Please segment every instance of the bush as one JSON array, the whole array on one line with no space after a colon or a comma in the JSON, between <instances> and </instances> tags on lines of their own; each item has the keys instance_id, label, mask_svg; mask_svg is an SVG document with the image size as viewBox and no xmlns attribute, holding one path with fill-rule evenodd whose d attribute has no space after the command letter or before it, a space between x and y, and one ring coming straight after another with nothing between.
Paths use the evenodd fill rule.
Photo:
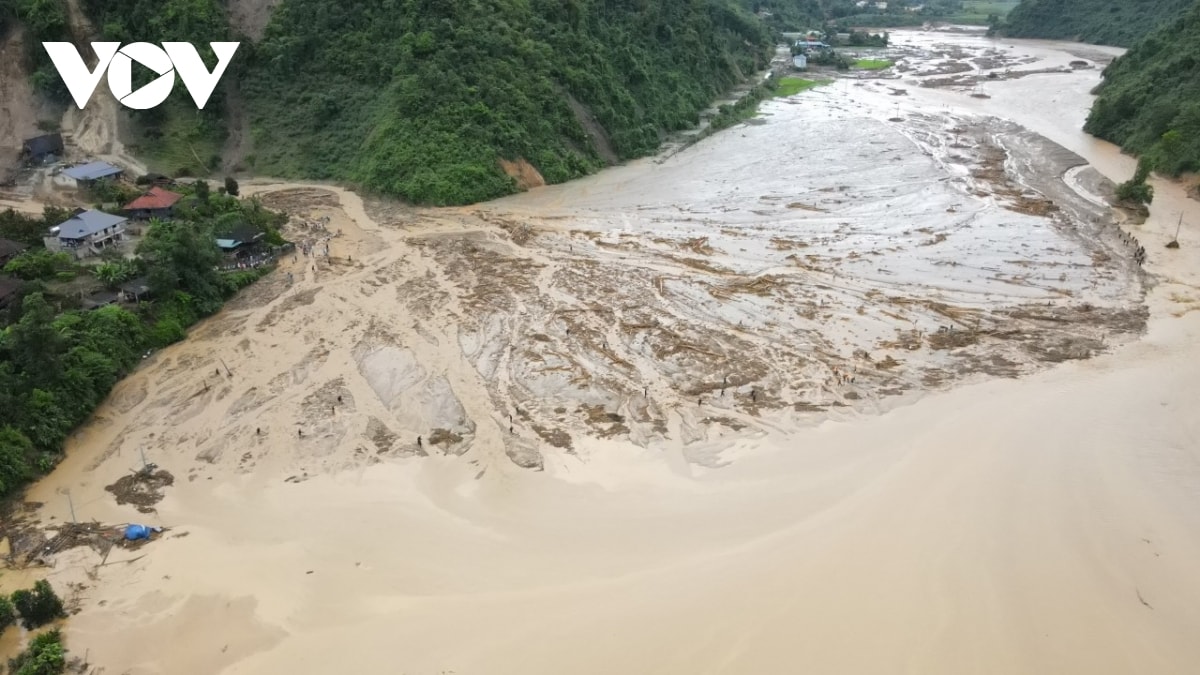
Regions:
<instances>
[{"instance_id":1,"label":"bush","mask_svg":"<svg viewBox=\"0 0 1200 675\"><path fill-rule=\"evenodd\" d=\"M1153 187L1144 182L1136 182L1131 180L1119 184L1116 189L1116 195L1120 200L1137 204L1148 204L1152 202L1153 196Z\"/></svg>"},{"instance_id":2,"label":"bush","mask_svg":"<svg viewBox=\"0 0 1200 675\"><path fill-rule=\"evenodd\" d=\"M38 580L32 590L20 590L12 593L12 603L20 614L24 626L28 629L33 629L51 622L59 618L64 618L66 614L63 604L48 582L44 580Z\"/></svg>"},{"instance_id":3,"label":"bush","mask_svg":"<svg viewBox=\"0 0 1200 675\"><path fill-rule=\"evenodd\" d=\"M170 318L163 318L156 322L150 331L149 338L152 345L157 348L162 348L179 341L183 340L186 336L186 331L177 319Z\"/></svg>"},{"instance_id":4,"label":"bush","mask_svg":"<svg viewBox=\"0 0 1200 675\"><path fill-rule=\"evenodd\" d=\"M34 637L28 648L9 661L8 668L11 675L59 675L65 672L66 666L66 653L62 643L62 636L60 631L52 630Z\"/></svg>"},{"instance_id":5,"label":"bush","mask_svg":"<svg viewBox=\"0 0 1200 675\"><path fill-rule=\"evenodd\" d=\"M15 608L8 598L0 596L0 634L2 634L7 628L15 623L17 618L17 614Z\"/></svg>"}]
</instances>

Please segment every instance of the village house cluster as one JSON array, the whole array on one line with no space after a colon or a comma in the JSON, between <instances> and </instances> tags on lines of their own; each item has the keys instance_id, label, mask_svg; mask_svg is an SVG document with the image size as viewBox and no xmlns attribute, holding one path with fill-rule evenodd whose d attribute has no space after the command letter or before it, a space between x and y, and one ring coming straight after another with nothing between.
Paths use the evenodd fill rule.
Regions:
<instances>
[{"instance_id":1,"label":"village house cluster","mask_svg":"<svg viewBox=\"0 0 1200 675\"><path fill-rule=\"evenodd\" d=\"M47 251L68 254L84 265L101 262L100 255L108 253L130 257L150 220L171 220L179 207L193 198L172 190L174 182L163 176L148 176L136 181L145 191L127 203L106 205L102 208L75 208L65 220L50 227L41 238ZM26 167L51 171L57 185L89 192L102 180L132 186L133 181L120 166L104 161L90 161L62 167L65 142L61 134L51 133L28 139L23 143L20 159ZM261 247L265 233L245 223L236 223L215 235L215 243L228 257L222 268L236 269L244 262L253 260L260 264L273 255ZM147 298L151 291L146 278L137 278L111 289L94 292L79 299L85 309L92 309L120 302L138 302ZM18 280L0 273L0 310L19 297L23 283ZM24 244L0 238L0 269L30 248Z\"/></svg>"}]
</instances>

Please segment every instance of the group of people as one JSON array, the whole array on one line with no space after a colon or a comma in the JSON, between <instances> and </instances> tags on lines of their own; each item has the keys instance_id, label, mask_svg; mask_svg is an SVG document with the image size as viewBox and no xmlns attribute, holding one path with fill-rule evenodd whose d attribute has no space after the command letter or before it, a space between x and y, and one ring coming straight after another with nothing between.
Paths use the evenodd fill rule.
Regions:
<instances>
[{"instance_id":1,"label":"group of people","mask_svg":"<svg viewBox=\"0 0 1200 675\"><path fill-rule=\"evenodd\" d=\"M242 270L255 269L271 264L276 260L277 256L275 253L259 253L247 257L243 259L238 259L221 267L222 271Z\"/></svg>"},{"instance_id":2,"label":"group of people","mask_svg":"<svg viewBox=\"0 0 1200 675\"><path fill-rule=\"evenodd\" d=\"M1123 242L1127 245L1135 248L1134 255L1135 262L1140 266L1144 264L1146 256L1146 250L1138 241L1135 237L1120 230L1120 235Z\"/></svg>"}]
</instances>

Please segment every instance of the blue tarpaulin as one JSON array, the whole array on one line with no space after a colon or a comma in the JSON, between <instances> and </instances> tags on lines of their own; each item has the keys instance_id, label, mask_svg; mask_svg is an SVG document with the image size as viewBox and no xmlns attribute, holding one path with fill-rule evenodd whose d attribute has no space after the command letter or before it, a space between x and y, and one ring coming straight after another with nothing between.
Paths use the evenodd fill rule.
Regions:
<instances>
[{"instance_id":1,"label":"blue tarpaulin","mask_svg":"<svg viewBox=\"0 0 1200 675\"><path fill-rule=\"evenodd\" d=\"M126 540L150 539L152 529L146 526L134 524L130 524L126 528L124 534Z\"/></svg>"}]
</instances>

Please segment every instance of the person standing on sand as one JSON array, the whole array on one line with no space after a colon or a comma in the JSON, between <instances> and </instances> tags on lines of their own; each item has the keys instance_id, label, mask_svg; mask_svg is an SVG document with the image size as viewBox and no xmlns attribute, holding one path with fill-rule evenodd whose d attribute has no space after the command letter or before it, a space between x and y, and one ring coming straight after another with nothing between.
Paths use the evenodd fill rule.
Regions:
<instances>
[{"instance_id":1,"label":"person standing on sand","mask_svg":"<svg viewBox=\"0 0 1200 675\"><path fill-rule=\"evenodd\" d=\"M423 438L419 435L417 439L417 444L419 448L423 447L422 439Z\"/></svg>"}]
</instances>

